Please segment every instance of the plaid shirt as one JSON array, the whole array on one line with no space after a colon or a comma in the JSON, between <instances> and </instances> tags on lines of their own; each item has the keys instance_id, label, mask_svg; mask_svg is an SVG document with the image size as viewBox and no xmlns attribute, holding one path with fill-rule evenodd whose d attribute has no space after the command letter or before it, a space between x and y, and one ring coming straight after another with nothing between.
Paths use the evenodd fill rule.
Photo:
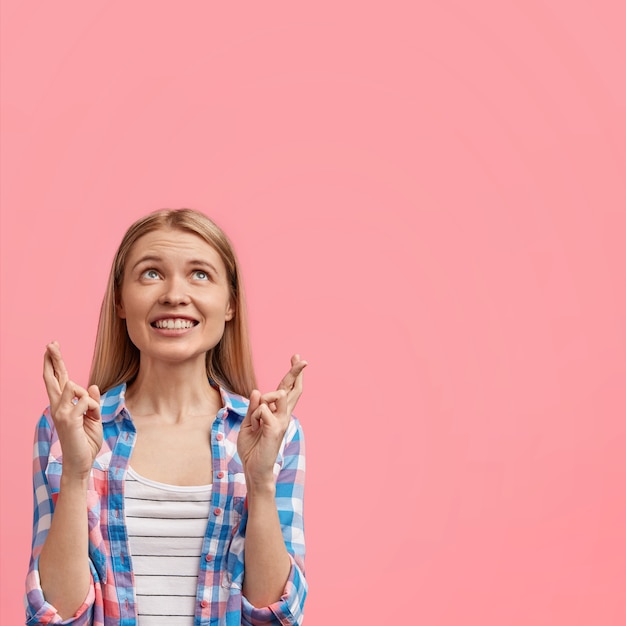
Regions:
<instances>
[{"instance_id":1,"label":"plaid shirt","mask_svg":"<svg viewBox=\"0 0 626 626\"><path fill-rule=\"evenodd\" d=\"M304 576L303 494L304 472L304 452L301 425L292 417L275 465L277 477L276 502L285 544L293 563L282 598L268 607L254 608L242 594L245 535L247 517L246 488L242 465L237 452L237 437L242 420L247 410L248 400L220 389L224 406L218 413L211 429L212 460L214 477L211 508L199 562L194 626L229 626L270 624L297 625L302 623L307 585ZM92 584L84 603L72 618L62 621L54 607L45 601L39 582L38 559L49 529L60 486L62 467L61 447L47 408L37 426L34 450L34 522L32 555L26 586L27 624L64 624L102 626L135 626L137 622L132 567L124 516L124 479L137 433L124 402L125 384L107 391L102 398L103 445L94 462L88 488L89 555Z\"/></svg>"}]
</instances>

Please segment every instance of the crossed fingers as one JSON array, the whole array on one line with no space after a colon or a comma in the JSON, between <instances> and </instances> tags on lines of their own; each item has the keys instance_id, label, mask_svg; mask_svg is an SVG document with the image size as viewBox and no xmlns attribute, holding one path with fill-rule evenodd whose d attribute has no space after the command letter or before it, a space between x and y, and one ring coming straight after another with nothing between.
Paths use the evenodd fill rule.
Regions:
<instances>
[{"instance_id":1,"label":"crossed fingers","mask_svg":"<svg viewBox=\"0 0 626 626\"><path fill-rule=\"evenodd\" d=\"M287 412L290 416L303 390L303 378L302 373L308 362L301 359L299 354L294 354L291 358L291 368L278 385L277 390L286 392L287 406ZM262 400L269 395L264 393Z\"/></svg>"},{"instance_id":2,"label":"crossed fingers","mask_svg":"<svg viewBox=\"0 0 626 626\"><path fill-rule=\"evenodd\" d=\"M44 360L43 378L51 404L57 404L69 379L65 365L60 352L59 344L55 341L47 345Z\"/></svg>"},{"instance_id":3,"label":"crossed fingers","mask_svg":"<svg viewBox=\"0 0 626 626\"><path fill-rule=\"evenodd\" d=\"M276 425L278 427L282 426L286 427L290 416L287 405L287 392L283 390L272 391L262 395L256 389L252 394L250 400L250 408L251 412L250 419L253 432L257 430L262 423L268 426Z\"/></svg>"},{"instance_id":4,"label":"crossed fingers","mask_svg":"<svg viewBox=\"0 0 626 626\"><path fill-rule=\"evenodd\" d=\"M43 376L52 411L56 415L60 408L63 413L81 414L85 415L89 411L99 412L99 402L92 398L87 390L70 380L57 342L53 342L47 345L44 361Z\"/></svg>"},{"instance_id":5,"label":"crossed fingers","mask_svg":"<svg viewBox=\"0 0 626 626\"><path fill-rule=\"evenodd\" d=\"M291 357L291 368L280 382L276 390L262 394L256 390L251 394L249 411L251 422L252 430L256 431L262 423L269 425L274 424L278 426L286 427L303 389L302 380L302 372L308 363L300 358L300 355L296 354Z\"/></svg>"}]
</instances>

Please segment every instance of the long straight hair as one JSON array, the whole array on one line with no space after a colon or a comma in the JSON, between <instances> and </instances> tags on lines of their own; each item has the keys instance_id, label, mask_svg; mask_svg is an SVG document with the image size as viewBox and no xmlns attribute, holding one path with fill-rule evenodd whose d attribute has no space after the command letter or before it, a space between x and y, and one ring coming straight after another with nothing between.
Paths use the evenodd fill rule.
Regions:
<instances>
[{"instance_id":1,"label":"long straight hair","mask_svg":"<svg viewBox=\"0 0 626 626\"><path fill-rule=\"evenodd\" d=\"M212 221L202 213L191 209L165 210L157 211L140 219L131 226L124 236L114 258L101 310L90 376L90 384L95 384L104 392L124 382L131 383L139 373L140 353L129 337L125 321L118 316L116 306L119 301L127 258L133 246L141 236L160 229L175 229L199 236L218 252L226 269L234 315L232 319L226 322L224 333L219 343L206 354L206 368L208 377L225 388L248 398L257 384L253 366L245 302L238 263L232 246L224 232Z\"/></svg>"}]
</instances>

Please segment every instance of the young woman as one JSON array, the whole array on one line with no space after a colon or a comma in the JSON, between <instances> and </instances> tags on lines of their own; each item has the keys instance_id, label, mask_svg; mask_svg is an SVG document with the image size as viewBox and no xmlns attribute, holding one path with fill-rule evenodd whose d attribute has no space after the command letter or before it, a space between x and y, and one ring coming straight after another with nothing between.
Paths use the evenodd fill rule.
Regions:
<instances>
[{"instance_id":1,"label":"young woman","mask_svg":"<svg viewBox=\"0 0 626 626\"><path fill-rule=\"evenodd\" d=\"M275 391L261 394L256 388L238 266L231 245L222 231L201 213L186 209L155 212L130 226L115 256L101 312L89 387L84 389L69 378L57 343L48 344L44 359L44 379L50 403L37 426L34 459L34 534L26 600L28 625L55 623L102 626L301 624L307 587L303 571L304 546L303 521L304 452L301 427L291 413L302 391L302 372L307 363L294 354L289 371Z\"/></svg>"}]
</instances>

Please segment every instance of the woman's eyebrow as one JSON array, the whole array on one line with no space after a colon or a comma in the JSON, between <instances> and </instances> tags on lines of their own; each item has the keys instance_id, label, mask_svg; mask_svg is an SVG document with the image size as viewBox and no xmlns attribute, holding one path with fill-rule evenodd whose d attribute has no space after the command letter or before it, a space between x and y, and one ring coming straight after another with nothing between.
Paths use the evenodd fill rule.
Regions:
<instances>
[{"instance_id":1,"label":"woman's eyebrow","mask_svg":"<svg viewBox=\"0 0 626 626\"><path fill-rule=\"evenodd\" d=\"M205 266L209 268L216 274L218 274L218 272L214 265L208 261L204 259L193 259L188 261L188 265L201 265Z\"/></svg>"},{"instance_id":2,"label":"woman's eyebrow","mask_svg":"<svg viewBox=\"0 0 626 626\"><path fill-rule=\"evenodd\" d=\"M131 271L144 263L163 263L163 258L159 256L151 255L153 254L148 254L139 258L133 266ZM216 267L211 262L204 259L190 259L187 263L187 265L201 265L210 269L215 274L220 275Z\"/></svg>"},{"instance_id":3,"label":"woman's eyebrow","mask_svg":"<svg viewBox=\"0 0 626 626\"><path fill-rule=\"evenodd\" d=\"M133 270L143 263L151 262L158 263L163 262L162 257L154 255L146 255L137 260L137 262L132 266L132 270ZM204 266L210 268L215 274L219 274L216 268L212 263L205 259L192 259L187 261L187 265Z\"/></svg>"},{"instance_id":4,"label":"woman's eyebrow","mask_svg":"<svg viewBox=\"0 0 626 626\"><path fill-rule=\"evenodd\" d=\"M157 262L157 263L162 261L162 258L158 256L148 255L142 257L133 265L132 270L136 268L141 264L147 262Z\"/></svg>"}]
</instances>

